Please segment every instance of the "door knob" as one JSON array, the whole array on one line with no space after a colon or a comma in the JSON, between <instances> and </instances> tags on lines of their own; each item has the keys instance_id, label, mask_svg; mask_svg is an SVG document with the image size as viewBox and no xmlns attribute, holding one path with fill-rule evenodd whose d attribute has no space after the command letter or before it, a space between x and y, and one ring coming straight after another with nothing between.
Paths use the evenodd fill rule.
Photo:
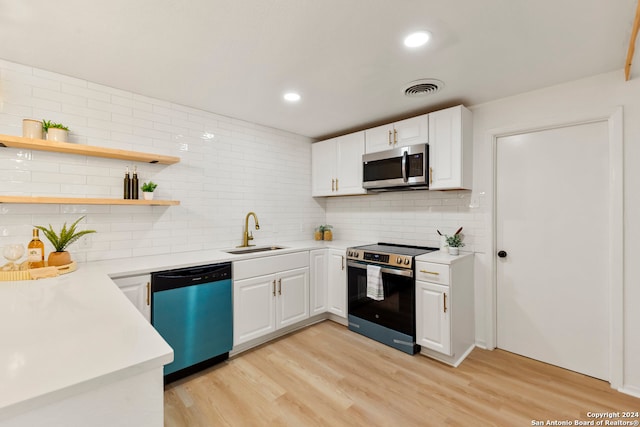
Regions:
<instances>
[{"instance_id":1,"label":"door knob","mask_svg":"<svg viewBox=\"0 0 640 427\"><path fill-rule=\"evenodd\" d=\"M505 258L507 256L507 252L503 250L502 250L497 253L498 257L503 258Z\"/></svg>"}]
</instances>

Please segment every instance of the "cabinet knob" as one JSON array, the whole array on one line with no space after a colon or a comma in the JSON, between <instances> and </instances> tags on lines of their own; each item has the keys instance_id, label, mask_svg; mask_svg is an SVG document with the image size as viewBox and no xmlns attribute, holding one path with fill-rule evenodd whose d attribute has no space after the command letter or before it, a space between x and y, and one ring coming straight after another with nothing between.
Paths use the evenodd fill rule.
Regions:
<instances>
[{"instance_id":1,"label":"cabinet knob","mask_svg":"<svg viewBox=\"0 0 640 427\"><path fill-rule=\"evenodd\" d=\"M503 258L505 258L507 256L507 252L503 250L502 250L497 253L498 257Z\"/></svg>"}]
</instances>

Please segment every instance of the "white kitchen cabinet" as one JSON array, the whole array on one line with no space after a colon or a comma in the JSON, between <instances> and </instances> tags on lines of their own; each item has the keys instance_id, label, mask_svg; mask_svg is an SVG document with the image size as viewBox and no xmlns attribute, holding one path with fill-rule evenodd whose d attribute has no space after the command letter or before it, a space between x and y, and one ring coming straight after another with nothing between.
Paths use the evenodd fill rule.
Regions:
<instances>
[{"instance_id":1,"label":"white kitchen cabinet","mask_svg":"<svg viewBox=\"0 0 640 427\"><path fill-rule=\"evenodd\" d=\"M125 295L143 315L147 321L151 322L151 276L148 274L145 275L115 278L113 280Z\"/></svg>"},{"instance_id":2,"label":"white kitchen cabinet","mask_svg":"<svg viewBox=\"0 0 640 427\"><path fill-rule=\"evenodd\" d=\"M309 318L309 251L233 262L234 328L234 346L250 341L287 326L291 325Z\"/></svg>"},{"instance_id":3,"label":"white kitchen cabinet","mask_svg":"<svg viewBox=\"0 0 640 427\"><path fill-rule=\"evenodd\" d=\"M473 279L473 254L466 254L455 257L447 254L434 253L419 257L416 262L416 341L421 347L421 353L453 366L458 366L475 346ZM426 257L429 261L419 260Z\"/></svg>"},{"instance_id":4,"label":"white kitchen cabinet","mask_svg":"<svg viewBox=\"0 0 640 427\"><path fill-rule=\"evenodd\" d=\"M417 304L420 308L417 318L418 331L417 336L418 336L417 343L423 347L431 349L448 356L451 356L451 331L450 306L450 299L448 302L449 287L447 286L418 281L416 284L416 292Z\"/></svg>"},{"instance_id":5,"label":"white kitchen cabinet","mask_svg":"<svg viewBox=\"0 0 640 427\"><path fill-rule=\"evenodd\" d=\"M429 120L428 115L424 115L415 117L365 130L365 152L370 153L382 151L404 146L419 144L425 144L429 142Z\"/></svg>"},{"instance_id":6,"label":"white kitchen cabinet","mask_svg":"<svg viewBox=\"0 0 640 427\"><path fill-rule=\"evenodd\" d=\"M429 122L429 190L472 189L472 173L473 127L471 111L461 105L428 114Z\"/></svg>"},{"instance_id":7,"label":"white kitchen cabinet","mask_svg":"<svg viewBox=\"0 0 640 427\"><path fill-rule=\"evenodd\" d=\"M312 197L364 194L367 192L362 188L362 156L364 152L364 131L349 134L312 144Z\"/></svg>"},{"instance_id":8,"label":"white kitchen cabinet","mask_svg":"<svg viewBox=\"0 0 640 427\"><path fill-rule=\"evenodd\" d=\"M327 256L327 249L319 249L310 251L310 314L311 316L327 312L328 305L327 302L327 279L328 273Z\"/></svg>"},{"instance_id":9,"label":"white kitchen cabinet","mask_svg":"<svg viewBox=\"0 0 640 427\"><path fill-rule=\"evenodd\" d=\"M347 281L346 258L346 253L344 250L328 249L328 260L327 264L328 268L327 280L328 296L328 312L344 319L347 319Z\"/></svg>"}]
</instances>

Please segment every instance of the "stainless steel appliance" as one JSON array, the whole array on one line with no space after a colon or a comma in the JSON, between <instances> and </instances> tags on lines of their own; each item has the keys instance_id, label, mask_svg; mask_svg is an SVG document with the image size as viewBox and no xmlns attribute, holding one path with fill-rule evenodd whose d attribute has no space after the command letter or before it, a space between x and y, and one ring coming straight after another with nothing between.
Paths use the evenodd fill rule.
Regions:
<instances>
[{"instance_id":1,"label":"stainless steel appliance","mask_svg":"<svg viewBox=\"0 0 640 427\"><path fill-rule=\"evenodd\" d=\"M363 154L363 187L369 191L386 191L420 189L428 189L429 183L429 144L419 144L380 152Z\"/></svg>"},{"instance_id":2,"label":"stainless steel appliance","mask_svg":"<svg viewBox=\"0 0 640 427\"><path fill-rule=\"evenodd\" d=\"M167 383L191 374L228 358L229 352L233 345L232 284L231 263L225 263L157 272L152 274L152 310L151 321L154 327L174 350L174 361L164 367L164 378Z\"/></svg>"},{"instance_id":3,"label":"stainless steel appliance","mask_svg":"<svg viewBox=\"0 0 640 427\"><path fill-rule=\"evenodd\" d=\"M438 250L438 248L398 245L385 243L347 248L348 290L348 323L351 330L410 354L414 354L420 349L416 343L415 324L415 283L414 258L419 255ZM368 265L379 266L384 296L382 300L378 301L367 296L367 273Z\"/></svg>"}]
</instances>

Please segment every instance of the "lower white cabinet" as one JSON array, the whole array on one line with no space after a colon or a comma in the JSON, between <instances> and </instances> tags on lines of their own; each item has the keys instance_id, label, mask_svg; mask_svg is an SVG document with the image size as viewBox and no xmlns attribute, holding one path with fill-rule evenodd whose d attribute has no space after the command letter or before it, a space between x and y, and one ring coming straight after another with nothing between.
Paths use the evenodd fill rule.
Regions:
<instances>
[{"instance_id":1,"label":"lower white cabinet","mask_svg":"<svg viewBox=\"0 0 640 427\"><path fill-rule=\"evenodd\" d=\"M151 276L147 274L145 275L116 278L112 279L126 296L150 323L151 319Z\"/></svg>"},{"instance_id":2,"label":"lower white cabinet","mask_svg":"<svg viewBox=\"0 0 640 427\"><path fill-rule=\"evenodd\" d=\"M328 299L328 312L345 319L347 318L347 281L346 258L346 250L328 249L328 263L327 283Z\"/></svg>"},{"instance_id":3,"label":"lower white cabinet","mask_svg":"<svg viewBox=\"0 0 640 427\"><path fill-rule=\"evenodd\" d=\"M446 254L430 255L423 256L430 261L421 261L420 256L416 262L416 341L421 347L421 353L453 366L458 366L475 346L473 278L473 254L466 254L455 257Z\"/></svg>"},{"instance_id":4,"label":"lower white cabinet","mask_svg":"<svg viewBox=\"0 0 640 427\"><path fill-rule=\"evenodd\" d=\"M282 328L309 318L309 252L304 252L291 254L240 261L233 263L234 273L233 295L234 299L234 346L247 342ZM292 269L285 270L288 266Z\"/></svg>"},{"instance_id":5,"label":"lower white cabinet","mask_svg":"<svg viewBox=\"0 0 640 427\"><path fill-rule=\"evenodd\" d=\"M310 251L310 315L312 316L327 312L328 305L327 278L328 273L327 258L327 249L318 249Z\"/></svg>"}]
</instances>

